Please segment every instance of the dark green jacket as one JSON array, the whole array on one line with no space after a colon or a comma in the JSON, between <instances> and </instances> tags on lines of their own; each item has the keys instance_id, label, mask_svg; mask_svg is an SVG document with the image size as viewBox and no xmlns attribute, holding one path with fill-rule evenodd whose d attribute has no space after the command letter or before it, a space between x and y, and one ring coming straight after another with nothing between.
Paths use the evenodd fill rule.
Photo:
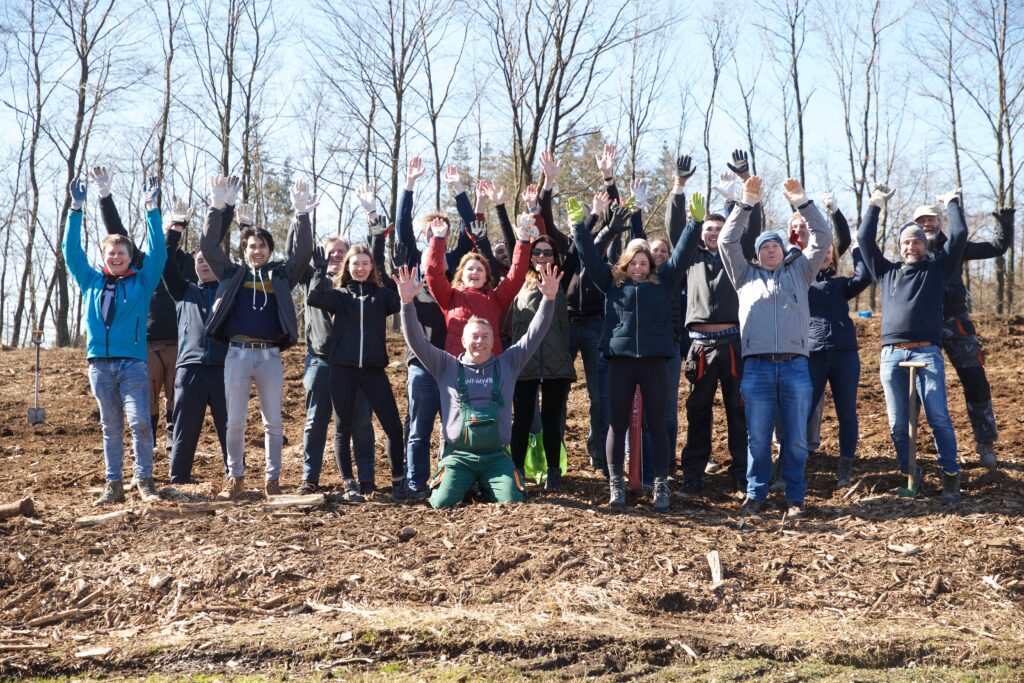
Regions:
<instances>
[{"instance_id":1,"label":"dark green jacket","mask_svg":"<svg viewBox=\"0 0 1024 683\"><path fill-rule=\"evenodd\" d=\"M574 382L576 378L569 340L569 323L566 294L560 286L555 301L555 311L551 325L543 339L540 346L524 367L518 378L520 380L567 379ZM537 311L543 296L536 285L536 281L528 278L513 303L512 318L512 337L515 342L525 335Z\"/></svg>"}]
</instances>

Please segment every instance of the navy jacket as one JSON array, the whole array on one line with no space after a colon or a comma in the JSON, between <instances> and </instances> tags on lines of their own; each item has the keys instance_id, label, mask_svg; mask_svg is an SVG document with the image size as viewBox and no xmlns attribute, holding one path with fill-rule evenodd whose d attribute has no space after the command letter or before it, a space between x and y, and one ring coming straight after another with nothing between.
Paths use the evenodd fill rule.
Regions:
<instances>
[{"instance_id":1,"label":"navy jacket","mask_svg":"<svg viewBox=\"0 0 1024 683\"><path fill-rule=\"evenodd\" d=\"M635 283L628 278L615 285L610 264L602 260L589 230L583 222L574 225L574 241L583 263L594 283L604 294L604 326L601 343L602 353L607 357L659 357L668 358L674 355L677 345L674 340L671 309L674 291L678 290L683 271L681 264L696 248L699 232L696 224L691 222L684 230L669 259L657 269L658 284L650 281Z\"/></svg>"},{"instance_id":2,"label":"navy jacket","mask_svg":"<svg viewBox=\"0 0 1024 683\"><path fill-rule=\"evenodd\" d=\"M836 277L834 266L819 273L807 292L810 316L810 352L814 352L830 350L847 351L858 349L855 326L849 316L848 300L854 298L871 283L871 277L858 249L853 250L854 273L852 277Z\"/></svg>"},{"instance_id":3,"label":"navy jacket","mask_svg":"<svg viewBox=\"0 0 1024 683\"><path fill-rule=\"evenodd\" d=\"M341 289L332 289L326 272L314 269L307 299L308 306L322 309L333 315L333 327L326 356L332 365L365 368L385 368L389 362L386 343L386 316L399 312L401 305L400 297L396 292L368 281L360 283L350 279Z\"/></svg>"},{"instance_id":4,"label":"navy jacket","mask_svg":"<svg viewBox=\"0 0 1024 683\"><path fill-rule=\"evenodd\" d=\"M185 278L172 254L178 251L181 233L171 229L167 234L167 249L168 255L163 274L163 284L168 294L176 304L176 313L178 348L176 367L192 365L223 366L227 350L226 345L207 336L206 327L216 296L218 282L194 284Z\"/></svg>"},{"instance_id":5,"label":"navy jacket","mask_svg":"<svg viewBox=\"0 0 1024 683\"><path fill-rule=\"evenodd\" d=\"M912 265L886 259L876 243L876 238L880 209L872 204L868 207L858 234L858 242L867 267L873 278L879 285L883 312L882 333L882 345L902 343L927 342L937 345L941 344L943 320L943 299L949 281L960 269L968 235L962 209L956 200L947 206L950 228L949 240L934 257Z\"/></svg>"}]
</instances>

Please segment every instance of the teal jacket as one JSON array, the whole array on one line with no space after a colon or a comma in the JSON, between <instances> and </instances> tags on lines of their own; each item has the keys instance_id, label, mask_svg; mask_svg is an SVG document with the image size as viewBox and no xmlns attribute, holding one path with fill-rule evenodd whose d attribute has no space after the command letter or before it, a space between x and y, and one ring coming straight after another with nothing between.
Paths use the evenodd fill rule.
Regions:
<instances>
[{"instance_id":1,"label":"teal jacket","mask_svg":"<svg viewBox=\"0 0 1024 683\"><path fill-rule=\"evenodd\" d=\"M86 314L87 358L130 358L145 361L147 357L146 325L150 299L161 279L167 255L160 213L157 208L146 213L147 230L143 265L138 271L130 269L125 275L115 278L102 269L90 265L81 243L82 211L70 211L61 248L69 271L83 293ZM114 310L109 322L105 322L102 313L102 295L108 280L115 280Z\"/></svg>"}]
</instances>

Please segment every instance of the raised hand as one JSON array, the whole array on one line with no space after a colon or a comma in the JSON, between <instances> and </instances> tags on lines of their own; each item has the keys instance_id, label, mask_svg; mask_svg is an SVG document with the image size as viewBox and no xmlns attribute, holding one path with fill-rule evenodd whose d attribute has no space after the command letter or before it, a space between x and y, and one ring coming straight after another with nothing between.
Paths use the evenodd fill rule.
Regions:
<instances>
[{"instance_id":1,"label":"raised hand","mask_svg":"<svg viewBox=\"0 0 1024 683\"><path fill-rule=\"evenodd\" d=\"M605 179L612 179L616 157L616 149L614 145L609 144L605 144L603 148L603 152L595 155L595 160L599 169L602 173Z\"/></svg>"},{"instance_id":2,"label":"raised hand","mask_svg":"<svg viewBox=\"0 0 1024 683\"><path fill-rule=\"evenodd\" d=\"M835 199L833 193L827 191L822 194L822 201L823 205L830 214L836 213L838 207Z\"/></svg>"},{"instance_id":3,"label":"raised hand","mask_svg":"<svg viewBox=\"0 0 1024 683\"><path fill-rule=\"evenodd\" d=\"M254 203L242 203L236 207L235 213L239 226L253 226L256 222L256 207Z\"/></svg>"},{"instance_id":4,"label":"raised hand","mask_svg":"<svg viewBox=\"0 0 1024 683\"><path fill-rule=\"evenodd\" d=\"M635 205L641 206L641 208L645 206L648 198L648 182L644 177L639 177L630 183L630 189L632 197L635 198Z\"/></svg>"},{"instance_id":5,"label":"raised hand","mask_svg":"<svg viewBox=\"0 0 1024 683\"><path fill-rule=\"evenodd\" d=\"M725 202L729 202L736 201L742 193L743 188L743 184L733 172L724 172L719 175L719 182L712 186L712 190L721 196Z\"/></svg>"},{"instance_id":6,"label":"raised hand","mask_svg":"<svg viewBox=\"0 0 1024 683\"><path fill-rule=\"evenodd\" d=\"M446 170L443 177L444 181L449 185L453 193L457 195L460 194L464 191L459 170L455 165L449 165Z\"/></svg>"},{"instance_id":7,"label":"raised hand","mask_svg":"<svg viewBox=\"0 0 1024 683\"><path fill-rule=\"evenodd\" d=\"M224 209L226 204L225 197L226 199L228 178L221 175L210 176L209 183L209 200L212 207L219 210Z\"/></svg>"},{"instance_id":8,"label":"raised hand","mask_svg":"<svg viewBox=\"0 0 1024 683\"><path fill-rule=\"evenodd\" d=\"M475 242L486 237L487 235L486 221L473 221L467 226L471 239Z\"/></svg>"},{"instance_id":9,"label":"raised hand","mask_svg":"<svg viewBox=\"0 0 1024 683\"><path fill-rule=\"evenodd\" d=\"M692 158L688 155L680 155L676 161L676 183L683 186L689 178L694 175L696 169L692 162Z\"/></svg>"},{"instance_id":10,"label":"raised hand","mask_svg":"<svg viewBox=\"0 0 1024 683\"><path fill-rule=\"evenodd\" d=\"M701 193L696 192L692 194L689 204L689 211L691 218L696 222L701 224L706 216L706 204L704 198Z\"/></svg>"},{"instance_id":11,"label":"raised hand","mask_svg":"<svg viewBox=\"0 0 1024 683\"><path fill-rule=\"evenodd\" d=\"M528 208L532 210L536 208L538 201L538 186L535 184L529 184L523 191L521 195Z\"/></svg>"},{"instance_id":12,"label":"raised hand","mask_svg":"<svg viewBox=\"0 0 1024 683\"><path fill-rule=\"evenodd\" d=\"M566 203L566 212L570 223L574 225L577 223L581 223L584 219L584 208L580 201L575 197L570 197Z\"/></svg>"},{"instance_id":13,"label":"raised hand","mask_svg":"<svg viewBox=\"0 0 1024 683\"><path fill-rule=\"evenodd\" d=\"M310 192L309 183L303 180L296 180L291 191L291 197L294 209L297 216L308 214L312 210L318 206L316 195Z\"/></svg>"},{"instance_id":14,"label":"raised hand","mask_svg":"<svg viewBox=\"0 0 1024 683\"><path fill-rule=\"evenodd\" d=\"M390 227L385 216L380 215L376 215L368 224L368 232L371 237L386 235L390 229Z\"/></svg>"},{"instance_id":15,"label":"raised hand","mask_svg":"<svg viewBox=\"0 0 1024 683\"><path fill-rule=\"evenodd\" d=\"M242 184L241 180L237 175L232 175L227 179L225 195L225 204L233 206L236 204L238 196L241 190Z\"/></svg>"},{"instance_id":16,"label":"raised hand","mask_svg":"<svg viewBox=\"0 0 1024 683\"><path fill-rule=\"evenodd\" d=\"M183 225L187 226L194 214L194 207L179 199L174 202L171 215L171 221L172 225Z\"/></svg>"},{"instance_id":17,"label":"raised hand","mask_svg":"<svg viewBox=\"0 0 1024 683\"><path fill-rule=\"evenodd\" d=\"M540 236L539 230L536 225L533 214L529 213L521 213L517 220L517 238L521 241L531 241Z\"/></svg>"},{"instance_id":18,"label":"raised hand","mask_svg":"<svg viewBox=\"0 0 1024 683\"><path fill-rule=\"evenodd\" d=\"M420 156L414 156L407 161L406 189L410 190L414 189L417 180L425 174L425 168Z\"/></svg>"},{"instance_id":19,"label":"raised hand","mask_svg":"<svg viewBox=\"0 0 1024 683\"><path fill-rule=\"evenodd\" d=\"M107 167L95 166L89 172L89 176L96 185L97 193L101 199L110 196L112 184L112 174Z\"/></svg>"},{"instance_id":20,"label":"raised hand","mask_svg":"<svg viewBox=\"0 0 1024 683\"><path fill-rule=\"evenodd\" d=\"M314 248L311 259L312 266L319 271L324 272L327 270L329 261L323 246L318 246Z\"/></svg>"},{"instance_id":21,"label":"raised hand","mask_svg":"<svg viewBox=\"0 0 1024 683\"><path fill-rule=\"evenodd\" d=\"M160 193L160 184L157 177L152 176L143 184L142 197L147 209L152 209L157 207Z\"/></svg>"},{"instance_id":22,"label":"raised hand","mask_svg":"<svg viewBox=\"0 0 1024 683\"><path fill-rule=\"evenodd\" d=\"M423 283L418 277L418 273L415 267L411 269L407 266L403 265L398 269L397 274L392 276L397 286L398 292L403 303L408 303L414 300L423 288Z\"/></svg>"},{"instance_id":23,"label":"raised hand","mask_svg":"<svg viewBox=\"0 0 1024 683\"><path fill-rule=\"evenodd\" d=\"M495 185L492 181L486 181L486 189L485 194L494 205L499 205L504 204L504 189Z\"/></svg>"},{"instance_id":24,"label":"raised hand","mask_svg":"<svg viewBox=\"0 0 1024 683\"><path fill-rule=\"evenodd\" d=\"M376 198L373 189L370 185L364 185L356 190L356 198L359 204L365 213L371 214L376 212Z\"/></svg>"},{"instance_id":25,"label":"raised hand","mask_svg":"<svg viewBox=\"0 0 1024 683\"><path fill-rule=\"evenodd\" d=\"M600 192L602 193L595 194L592 203L592 213L600 217L606 213L610 205L610 199L607 192Z\"/></svg>"},{"instance_id":26,"label":"raised hand","mask_svg":"<svg viewBox=\"0 0 1024 683\"><path fill-rule=\"evenodd\" d=\"M761 178L757 176L751 176L744 182L741 201L747 206L753 206L759 203L763 198L763 184Z\"/></svg>"},{"instance_id":27,"label":"raised hand","mask_svg":"<svg viewBox=\"0 0 1024 683\"><path fill-rule=\"evenodd\" d=\"M616 234L620 234L626 231L627 224L627 219L632 212L629 206L621 206L615 205L612 210L608 228Z\"/></svg>"},{"instance_id":28,"label":"raised hand","mask_svg":"<svg viewBox=\"0 0 1024 683\"><path fill-rule=\"evenodd\" d=\"M486 201L488 198L488 186L487 181L482 180L478 180L476 184L476 192L475 213L483 213L486 207Z\"/></svg>"},{"instance_id":29,"label":"raised hand","mask_svg":"<svg viewBox=\"0 0 1024 683\"><path fill-rule=\"evenodd\" d=\"M884 184L875 183L872 187L870 196L868 201L872 205L882 209L886 208L887 202L895 195L895 190Z\"/></svg>"},{"instance_id":30,"label":"raised hand","mask_svg":"<svg viewBox=\"0 0 1024 683\"><path fill-rule=\"evenodd\" d=\"M540 164L545 177L545 187L551 187L555 181L559 172L561 164L561 160L556 160L552 151L544 149L540 155Z\"/></svg>"},{"instance_id":31,"label":"raised hand","mask_svg":"<svg viewBox=\"0 0 1024 683\"><path fill-rule=\"evenodd\" d=\"M539 271L541 278L538 288L546 299L552 300L556 298L561 280L564 274L560 272L558 268L552 264L541 264Z\"/></svg>"},{"instance_id":32,"label":"raised hand","mask_svg":"<svg viewBox=\"0 0 1024 683\"><path fill-rule=\"evenodd\" d=\"M74 211L81 211L87 195L86 182L80 177L71 182L69 187L69 191L71 198L71 203L70 208Z\"/></svg>"},{"instance_id":33,"label":"raised hand","mask_svg":"<svg viewBox=\"0 0 1024 683\"><path fill-rule=\"evenodd\" d=\"M431 236L433 237L445 239L447 237L449 226L447 221L439 217L435 217L431 222L429 226Z\"/></svg>"},{"instance_id":34,"label":"raised hand","mask_svg":"<svg viewBox=\"0 0 1024 683\"><path fill-rule=\"evenodd\" d=\"M936 195L936 201L943 206L948 206L951 202L956 201L962 205L962 189L958 187L947 193Z\"/></svg>"},{"instance_id":35,"label":"raised hand","mask_svg":"<svg viewBox=\"0 0 1024 683\"><path fill-rule=\"evenodd\" d=\"M732 152L731 158L731 162L727 163L727 167L738 176L745 181L749 176L749 168L748 155L746 151L737 149Z\"/></svg>"},{"instance_id":36,"label":"raised hand","mask_svg":"<svg viewBox=\"0 0 1024 683\"><path fill-rule=\"evenodd\" d=\"M784 182L782 188L783 195L792 206L799 206L803 204L807 201L806 194L799 180L792 178L787 178Z\"/></svg>"}]
</instances>

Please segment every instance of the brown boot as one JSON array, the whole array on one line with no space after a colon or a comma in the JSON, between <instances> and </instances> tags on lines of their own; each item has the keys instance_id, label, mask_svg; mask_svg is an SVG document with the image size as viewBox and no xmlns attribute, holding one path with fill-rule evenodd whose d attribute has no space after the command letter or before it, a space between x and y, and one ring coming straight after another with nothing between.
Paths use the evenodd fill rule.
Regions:
<instances>
[{"instance_id":1,"label":"brown boot","mask_svg":"<svg viewBox=\"0 0 1024 683\"><path fill-rule=\"evenodd\" d=\"M227 501L234 500L243 492L244 486L244 478L240 477L236 478L233 477L228 479L222 491L217 494L216 499L218 500Z\"/></svg>"},{"instance_id":2,"label":"brown boot","mask_svg":"<svg viewBox=\"0 0 1024 683\"><path fill-rule=\"evenodd\" d=\"M265 481L265 493L267 497L280 495L282 494L282 490L278 479L271 479Z\"/></svg>"}]
</instances>

